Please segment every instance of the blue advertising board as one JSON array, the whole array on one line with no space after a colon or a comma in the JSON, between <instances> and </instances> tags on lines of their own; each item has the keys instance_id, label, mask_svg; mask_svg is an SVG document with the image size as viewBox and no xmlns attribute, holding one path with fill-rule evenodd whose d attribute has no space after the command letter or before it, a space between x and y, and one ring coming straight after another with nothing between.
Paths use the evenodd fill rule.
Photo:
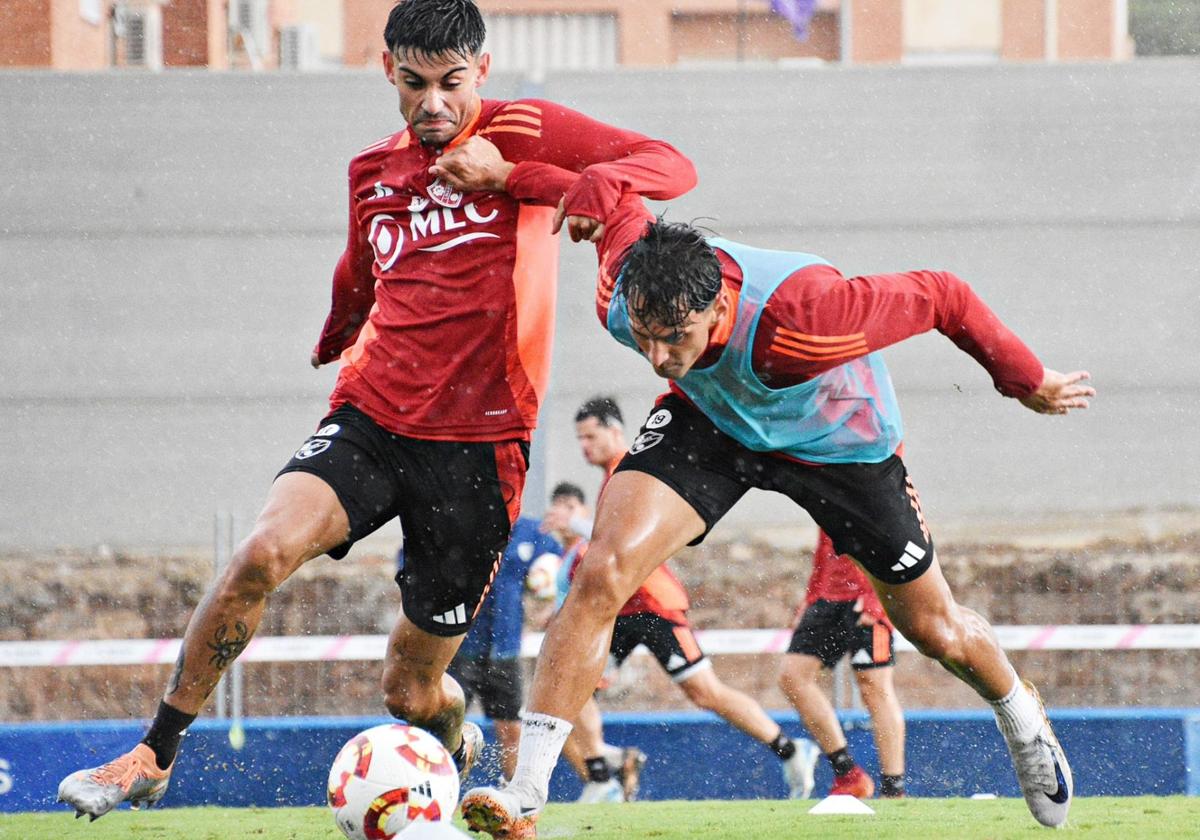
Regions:
<instances>
[{"instance_id":1,"label":"blue advertising board","mask_svg":"<svg viewBox=\"0 0 1200 840\"><path fill-rule=\"evenodd\" d=\"M328 769L341 745L360 730L386 721L382 718L296 718L247 718L242 749L231 747L228 721L197 720L186 737L165 804L169 806L203 805L244 806L318 805L324 802ZM1055 729L1074 767L1077 796L1200 794L1200 709L1072 709L1052 712ZM787 794L777 758L767 749L707 712L609 714L605 718L606 738L611 744L636 744L650 757L642 778L641 797L649 800L780 798ZM1017 797L1019 792L1003 742L988 711L910 711L907 715L907 789L913 796L960 797L980 793ZM40 724L0 724L0 812L54 810L58 781L73 770L99 764L130 748L143 734L142 723L123 721ZM873 774L879 772L868 721L860 712L843 715L852 754ZM565 801L577 797L581 783L564 763L552 779L551 799ZM476 769L469 784L494 782L498 771L494 756ZM816 795L824 795L833 779L827 761L818 764ZM791 735L805 734L794 713L774 715ZM480 720L491 743L490 726Z\"/></svg>"}]
</instances>

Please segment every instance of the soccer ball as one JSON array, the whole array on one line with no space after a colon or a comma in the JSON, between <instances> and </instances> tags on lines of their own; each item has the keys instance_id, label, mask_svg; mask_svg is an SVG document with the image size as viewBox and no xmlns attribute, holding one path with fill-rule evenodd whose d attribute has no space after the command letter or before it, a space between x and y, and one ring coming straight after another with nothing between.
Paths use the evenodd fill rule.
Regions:
<instances>
[{"instance_id":1,"label":"soccer ball","mask_svg":"<svg viewBox=\"0 0 1200 840\"><path fill-rule=\"evenodd\" d=\"M434 736L419 728L398 723L375 726L353 737L342 747L334 761L328 778L328 801L338 827L350 840L390 840L411 823L449 821L457 805L459 793L458 771L450 754Z\"/></svg>"}]
</instances>

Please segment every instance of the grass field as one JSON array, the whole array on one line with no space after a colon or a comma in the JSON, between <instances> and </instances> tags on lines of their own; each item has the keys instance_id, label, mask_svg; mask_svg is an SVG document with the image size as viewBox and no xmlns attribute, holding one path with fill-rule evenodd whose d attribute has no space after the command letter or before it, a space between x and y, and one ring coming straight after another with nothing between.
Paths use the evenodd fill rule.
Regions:
<instances>
[{"instance_id":1,"label":"grass field","mask_svg":"<svg viewBox=\"0 0 1200 840\"><path fill-rule=\"evenodd\" d=\"M909 799L897 801L872 801L875 816L812 816L806 812L815 802L761 801L652 802L623 805L552 805L541 819L539 837L614 840L635 837L675 840L698 838L752 838L756 840L869 838L875 840L896 838L993 840L1050 836L1031 819L1022 800ZM221 840L248 838L255 840L338 840L341 836L325 808L233 809L207 808L177 808L134 813L122 810L94 822L72 819L72 813L0 814L0 838L16 840L48 837L99 840ZM1075 801L1069 826L1060 836L1133 840L1162 836L1178 840L1200 837L1200 799L1181 797L1140 797L1136 798L1086 798Z\"/></svg>"}]
</instances>

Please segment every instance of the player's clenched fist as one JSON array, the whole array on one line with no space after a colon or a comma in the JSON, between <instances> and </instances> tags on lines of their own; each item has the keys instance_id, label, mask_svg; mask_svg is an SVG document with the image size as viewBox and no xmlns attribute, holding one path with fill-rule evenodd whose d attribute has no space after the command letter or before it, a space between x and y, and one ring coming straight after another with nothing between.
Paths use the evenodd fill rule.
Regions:
<instances>
[{"instance_id":1,"label":"player's clenched fist","mask_svg":"<svg viewBox=\"0 0 1200 840\"><path fill-rule=\"evenodd\" d=\"M441 179L456 189L465 192L485 190L504 191L508 177L515 165L505 160L497 147L491 141L474 134L464 142L442 154L429 169L429 174Z\"/></svg>"}]
</instances>

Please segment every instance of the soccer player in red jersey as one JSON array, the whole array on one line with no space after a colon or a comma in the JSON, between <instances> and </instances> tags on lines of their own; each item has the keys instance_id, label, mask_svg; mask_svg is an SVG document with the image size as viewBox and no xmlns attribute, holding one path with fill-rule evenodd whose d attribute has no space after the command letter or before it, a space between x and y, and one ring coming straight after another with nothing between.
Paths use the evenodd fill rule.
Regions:
<instances>
[{"instance_id":1,"label":"soccer player in red jersey","mask_svg":"<svg viewBox=\"0 0 1200 840\"><path fill-rule=\"evenodd\" d=\"M190 619L178 661L148 735L135 749L101 767L74 772L60 784L59 798L95 819L122 801L154 805L165 791L180 740L227 667L250 643L271 592L305 562L326 553L338 559L357 541L397 516L403 525L407 562L399 577L404 611L389 636L383 675L384 700L390 713L434 733L452 753L465 776L483 738L473 723L464 726L463 691L445 672L485 595L519 509L531 433L548 376L556 284L556 244L552 234L553 206L561 197L587 230L610 213L625 189L666 198L684 193L696 183L692 164L667 144L609 126L551 102L481 100L478 91L490 70L482 16L472 0L404 0L391 9L385 29L384 67L407 127L365 148L349 165L349 239L334 272L332 308L311 360L317 366L341 356L342 365L328 414L277 477L256 525Z\"/></svg>"},{"instance_id":2,"label":"soccer player in red jersey","mask_svg":"<svg viewBox=\"0 0 1200 840\"><path fill-rule=\"evenodd\" d=\"M934 270L847 279L826 261L809 254L759 249L705 235L692 226L655 220L632 194L606 219L571 232L598 242L600 273L596 306L600 320L617 340L638 351L670 385L609 482L599 505L592 543L563 606L545 636L524 718L516 776L505 789L482 788L467 792L462 808L470 824L500 836L532 836L561 745L603 668L608 639L620 608L655 568L684 545L699 541L750 487L782 492L808 511L841 552L864 567L897 629L923 653L936 660L992 705L1030 811L1041 824L1059 826L1067 819L1073 788L1069 765L1033 687L1019 679L984 617L956 603L941 572L915 490L897 453L903 431L891 381L877 350L935 328L986 368L998 390L1038 413L1057 415L1085 408L1094 392L1084 371L1063 374L1047 368L956 275Z\"/></svg>"},{"instance_id":3,"label":"soccer player in red jersey","mask_svg":"<svg viewBox=\"0 0 1200 840\"><path fill-rule=\"evenodd\" d=\"M837 554L828 535L820 531L802 611L781 668L779 684L833 768L835 777L830 793L870 798L876 789L870 775L854 762L834 709L816 681L822 667L832 668L847 654L871 720L881 769L881 796L888 797L904 796L904 760L905 722L893 684L894 634L890 620L865 574L850 558Z\"/></svg>"},{"instance_id":4,"label":"soccer player in red jersey","mask_svg":"<svg viewBox=\"0 0 1200 840\"><path fill-rule=\"evenodd\" d=\"M693 704L721 716L733 726L765 745L778 759L791 798L806 798L813 788L813 766L818 754L816 745L806 739L792 740L752 697L725 684L712 669L712 663L700 647L687 615L690 603L686 589L665 562L653 570L617 613L609 653L618 666L640 645L644 645ZM586 460L606 473L600 494L629 449L619 408L611 397L598 397L585 402L575 414L576 433ZM584 541L592 538L592 525L580 498L575 506L552 506L545 521L556 531L572 531ZM593 697L588 699L571 735L587 745L603 744L602 722ZM589 778L592 785L607 782L601 755L587 754L588 767L601 775ZM577 546L570 557L569 580L587 552L585 544Z\"/></svg>"}]
</instances>

